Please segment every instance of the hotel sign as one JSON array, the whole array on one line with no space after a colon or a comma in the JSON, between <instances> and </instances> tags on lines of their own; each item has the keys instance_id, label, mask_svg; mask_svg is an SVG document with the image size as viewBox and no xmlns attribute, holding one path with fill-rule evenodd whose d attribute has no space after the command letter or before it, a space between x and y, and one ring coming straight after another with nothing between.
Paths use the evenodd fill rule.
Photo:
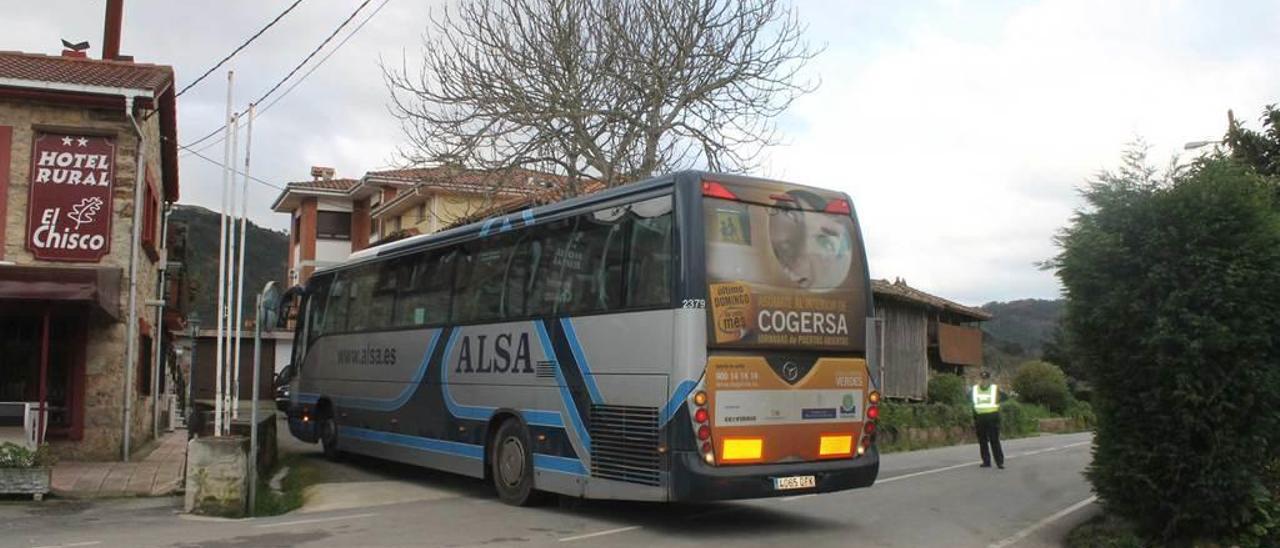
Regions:
<instances>
[{"instance_id":1,"label":"hotel sign","mask_svg":"<svg viewBox=\"0 0 1280 548\"><path fill-rule=\"evenodd\" d=\"M115 177L115 145L112 138L58 133L37 133L33 143L31 164L26 246L38 260L81 262L97 262L110 251L112 214L112 189Z\"/></svg>"}]
</instances>

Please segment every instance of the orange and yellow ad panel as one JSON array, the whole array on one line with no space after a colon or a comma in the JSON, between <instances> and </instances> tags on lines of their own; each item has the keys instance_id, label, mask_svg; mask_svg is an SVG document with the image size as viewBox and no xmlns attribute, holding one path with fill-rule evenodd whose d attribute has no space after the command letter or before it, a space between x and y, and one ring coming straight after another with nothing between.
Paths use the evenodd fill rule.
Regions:
<instances>
[{"instance_id":1,"label":"orange and yellow ad panel","mask_svg":"<svg viewBox=\"0 0 1280 548\"><path fill-rule=\"evenodd\" d=\"M817 460L850 454L833 450L846 442L857 443L864 423L869 379L865 360L849 358L821 358L806 371L794 363L783 363L777 368L771 366L765 358L756 356L714 356L709 359L707 373L712 429L718 456L723 463L763 463L790 460Z\"/></svg>"}]
</instances>

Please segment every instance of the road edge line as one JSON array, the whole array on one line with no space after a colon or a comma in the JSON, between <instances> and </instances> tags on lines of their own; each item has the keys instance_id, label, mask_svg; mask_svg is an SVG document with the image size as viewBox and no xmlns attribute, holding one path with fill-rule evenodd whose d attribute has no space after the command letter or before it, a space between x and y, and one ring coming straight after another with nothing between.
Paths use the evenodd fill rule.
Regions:
<instances>
[{"instance_id":1,"label":"road edge line","mask_svg":"<svg viewBox=\"0 0 1280 548\"><path fill-rule=\"evenodd\" d=\"M1025 538L1036 531L1085 507L1096 502L1098 497L1094 495L1057 512L1019 531L1013 535L997 542L988 545L988 548L1004 548L1013 544Z\"/></svg>"}]
</instances>

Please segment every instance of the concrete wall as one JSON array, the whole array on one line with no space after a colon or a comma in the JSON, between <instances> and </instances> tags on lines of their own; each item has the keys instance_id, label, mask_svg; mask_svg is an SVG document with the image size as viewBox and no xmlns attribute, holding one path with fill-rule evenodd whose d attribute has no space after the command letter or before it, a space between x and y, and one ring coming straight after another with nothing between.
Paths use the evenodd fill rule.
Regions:
<instances>
[{"instance_id":1,"label":"concrete wall","mask_svg":"<svg viewBox=\"0 0 1280 548\"><path fill-rule=\"evenodd\" d=\"M103 110L21 101L0 100L0 125L13 127L10 165L0 167L9 171L4 244L0 259L23 265L69 266L67 264L35 260L25 247L32 143L35 133L41 130L88 131L113 135L116 148L111 252L95 265L117 267L122 270L120 297L120 321L89 318L85 385L84 434L82 441L61 441L51 443L56 453L63 459L111 460L119 458L122 435L123 398L132 398L132 446L136 447L153 436L151 418L153 398L139 393L135 377L125 392L126 326L129 281L128 274L134 217L133 201L138 142L130 122L121 110ZM154 323L154 314L143 303L157 294L158 270L145 252L139 252L138 315L149 323ZM146 162L159 179L161 162L159 116L152 116L143 126L147 141Z\"/></svg>"}]
</instances>

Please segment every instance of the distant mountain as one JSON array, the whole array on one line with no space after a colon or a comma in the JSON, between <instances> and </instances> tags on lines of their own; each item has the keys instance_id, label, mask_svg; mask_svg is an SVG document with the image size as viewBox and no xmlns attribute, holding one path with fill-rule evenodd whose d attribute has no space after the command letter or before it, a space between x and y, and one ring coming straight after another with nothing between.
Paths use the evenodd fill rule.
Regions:
<instances>
[{"instance_id":1,"label":"distant mountain","mask_svg":"<svg viewBox=\"0 0 1280 548\"><path fill-rule=\"evenodd\" d=\"M1005 302L991 302L979 307L993 315L993 319L982 324L984 335L984 361L996 370L1007 370L1027 360L1040 359L1045 343L1051 339L1063 313L1065 302L1061 300L1024 299Z\"/></svg>"},{"instance_id":2,"label":"distant mountain","mask_svg":"<svg viewBox=\"0 0 1280 548\"><path fill-rule=\"evenodd\" d=\"M204 327L213 327L216 317L214 311L217 299L217 291L220 218L218 213L199 206L179 205L170 214L170 224L182 223L186 225L186 255L184 265L188 273L190 306L199 316ZM286 275L285 267L288 251L288 235L283 232L262 228L250 222L246 238L244 299L241 310L246 321L253 319L253 297L269 281L273 280L284 283Z\"/></svg>"},{"instance_id":3,"label":"distant mountain","mask_svg":"<svg viewBox=\"0 0 1280 548\"><path fill-rule=\"evenodd\" d=\"M1051 338L1057 326L1064 309L1065 302L1061 300L1024 299L1005 302L991 302L979 307L993 315L993 319L984 323L982 329L991 338L1010 346L1009 350L1015 350L1014 345L1018 345L1025 354L1038 356L1042 350L1043 344Z\"/></svg>"}]
</instances>

